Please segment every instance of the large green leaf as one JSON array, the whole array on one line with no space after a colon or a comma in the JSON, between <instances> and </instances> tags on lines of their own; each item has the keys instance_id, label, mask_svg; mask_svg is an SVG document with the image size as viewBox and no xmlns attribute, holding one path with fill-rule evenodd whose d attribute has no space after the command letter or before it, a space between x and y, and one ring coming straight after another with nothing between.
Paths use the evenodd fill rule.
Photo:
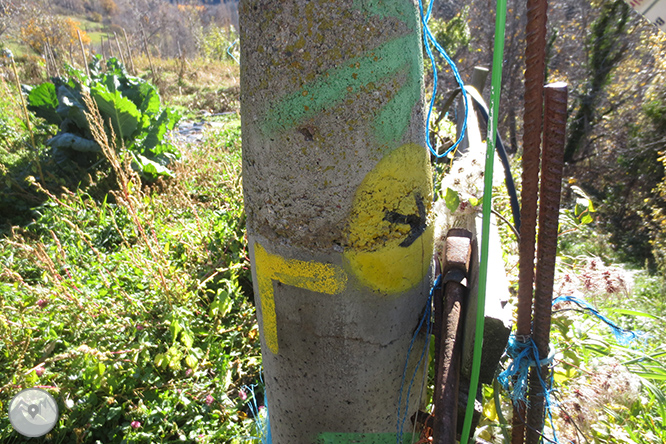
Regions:
<instances>
[{"instance_id":1,"label":"large green leaf","mask_svg":"<svg viewBox=\"0 0 666 444\"><path fill-rule=\"evenodd\" d=\"M56 148L68 150L72 150L82 152L90 152L101 153L101 147L93 140L81 137L71 133L60 133L47 141L47 145Z\"/></svg>"},{"instance_id":2,"label":"large green leaf","mask_svg":"<svg viewBox=\"0 0 666 444\"><path fill-rule=\"evenodd\" d=\"M58 125L62 122L62 118L56 111L58 104L58 98L54 84L50 82L46 82L31 89L27 99L28 105L28 109L33 112L39 117L44 118L48 123Z\"/></svg>"},{"instance_id":3,"label":"large green leaf","mask_svg":"<svg viewBox=\"0 0 666 444\"><path fill-rule=\"evenodd\" d=\"M140 95L143 99L139 107L142 112L154 115L156 115L160 112L161 104L159 93L155 87L147 83L143 83L138 86L139 92L140 90Z\"/></svg>"},{"instance_id":4,"label":"large green leaf","mask_svg":"<svg viewBox=\"0 0 666 444\"><path fill-rule=\"evenodd\" d=\"M180 115L170 109L165 109L156 120L152 120L150 127L144 131L145 137L141 145L144 153L151 152L156 155L169 151L170 146L166 146L162 142L167 131L172 130L180 119Z\"/></svg>"},{"instance_id":5,"label":"large green leaf","mask_svg":"<svg viewBox=\"0 0 666 444\"><path fill-rule=\"evenodd\" d=\"M102 83L103 83L110 92L115 92L120 91L121 87L121 84L119 78L115 75L107 75L109 74L105 75Z\"/></svg>"},{"instance_id":6,"label":"large green leaf","mask_svg":"<svg viewBox=\"0 0 666 444\"><path fill-rule=\"evenodd\" d=\"M156 115L160 112L161 106L160 96L156 88L152 85L143 81L137 81L130 79L126 79L127 81L122 84L120 88L123 95L130 99L138 107L141 112L152 115Z\"/></svg>"},{"instance_id":7,"label":"large green leaf","mask_svg":"<svg viewBox=\"0 0 666 444\"><path fill-rule=\"evenodd\" d=\"M58 105L55 111L61 116L63 123L66 121L72 121L80 131L82 135L89 135L89 126L85 115L86 107L81 97L79 92L71 88L66 84L57 85ZM72 131L71 124L66 131Z\"/></svg>"},{"instance_id":8,"label":"large green leaf","mask_svg":"<svg viewBox=\"0 0 666 444\"><path fill-rule=\"evenodd\" d=\"M142 115L134 103L130 100L122 96L119 91L111 92L102 84L97 83L91 87L91 95L98 107L103 120L107 122L110 120L116 135L124 141L130 140L137 129L143 127L143 120Z\"/></svg>"},{"instance_id":9,"label":"large green leaf","mask_svg":"<svg viewBox=\"0 0 666 444\"><path fill-rule=\"evenodd\" d=\"M447 207L451 213L455 212L458 208L460 204L460 199L457 191L447 187L446 193L444 197L445 203Z\"/></svg>"},{"instance_id":10,"label":"large green leaf","mask_svg":"<svg viewBox=\"0 0 666 444\"><path fill-rule=\"evenodd\" d=\"M89 69L91 80L97 80L103 75L102 68L102 54L95 54L89 64Z\"/></svg>"},{"instance_id":11,"label":"large green leaf","mask_svg":"<svg viewBox=\"0 0 666 444\"><path fill-rule=\"evenodd\" d=\"M137 153L133 153L133 157L135 162L132 163L132 167L140 173L144 177L148 179L155 179L160 176L165 176L172 177L173 173L169 169L153 160L150 159Z\"/></svg>"},{"instance_id":12,"label":"large green leaf","mask_svg":"<svg viewBox=\"0 0 666 444\"><path fill-rule=\"evenodd\" d=\"M74 67L68 64L65 64L65 70L70 80L70 86L74 86L75 83L82 84L87 84L89 80L85 72Z\"/></svg>"},{"instance_id":13,"label":"large green leaf","mask_svg":"<svg viewBox=\"0 0 666 444\"><path fill-rule=\"evenodd\" d=\"M124 66L116 57L113 57L108 60L106 64L107 68L107 75L113 75L119 78L129 78L128 74Z\"/></svg>"}]
</instances>

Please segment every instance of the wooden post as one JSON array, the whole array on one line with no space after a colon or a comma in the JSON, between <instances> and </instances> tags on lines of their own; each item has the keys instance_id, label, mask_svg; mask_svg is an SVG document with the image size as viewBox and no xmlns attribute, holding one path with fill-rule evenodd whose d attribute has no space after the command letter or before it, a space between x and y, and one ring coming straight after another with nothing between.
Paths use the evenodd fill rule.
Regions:
<instances>
[{"instance_id":1,"label":"wooden post","mask_svg":"<svg viewBox=\"0 0 666 444\"><path fill-rule=\"evenodd\" d=\"M107 59L104 42L104 37L102 36L100 36L101 54L103 59Z\"/></svg>"},{"instance_id":2,"label":"wooden post","mask_svg":"<svg viewBox=\"0 0 666 444\"><path fill-rule=\"evenodd\" d=\"M134 64L133 57L127 36L126 32L123 27L123 32L126 46L129 59L131 66L131 71L133 75L137 75L136 69Z\"/></svg>"},{"instance_id":3,"label":"wooden post","mask_svg":"<svg viewBox=\"0 0 666 444\"><path fill-rule=\"evenodd\" d=\"M107 32L106 37L107 46L108 54L108 59L109 59L114 57L113 52L113 48L110 40L110 36Z\"/></svg>"},{"instance_id":4,"label":"wooden post","mask_svg":"<svg viewBox=\"0 0 666 444\"><path fill-rule=\"evenodd\" d=\"M119 41L118 37L115 31L113 33L116 44L122 64L126 67L127 66L126 61L123 54Z\"/></svg>"},{"instance_id":5,"label":"wooden post","mask_svg":"<svg viewBox=\"0 0 666 444\"><path fill-rule=\"evenodd\" d=\"M154 82L156 78L156 75L149 49L147 43L146 36L142 26L141 28L141 33L145 52L148 58L149 64L151 71L151 77L153 81Z\"/></svg>"},{"instance_id":6,"label":"wooden post","mask_svg":"<svg viewBox=\"0 0 666 444\"><path fill-rule=\"evenodd\" d=\"M82 56L83 64L85 68L86 72L88 78L90 78L90 72L89 68L86 54L83 42L82 43L82 38L79 30L77 28L77 33L80 45Z\"/></svg>"}]
</instances>

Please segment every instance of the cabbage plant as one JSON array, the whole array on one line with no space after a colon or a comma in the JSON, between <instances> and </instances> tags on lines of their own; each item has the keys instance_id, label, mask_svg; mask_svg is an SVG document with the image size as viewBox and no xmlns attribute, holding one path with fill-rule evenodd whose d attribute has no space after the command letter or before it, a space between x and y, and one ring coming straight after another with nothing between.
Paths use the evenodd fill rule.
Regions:
<instances>
[{"instance_id":1,"label":"cabbage plant","mask_svg":"<svg viewBox=\"0 0 666 444\"><path fill-rule=\"evenodd\" d=\"M87 92L96 104L105 126L106 134L115 136L115 146L124 154L132 155L132 166L146 179L154 179L160 176L171 176L168 165L180 156L178 149L165 137L168 131L173 129L181 117L169 107L163 107L156 87L142 79L129 75L122 64L115 57L108 60L103 71L101 56L97 55L89 65L89 74L67 65L65 77L56 77L35 87L23 87L27 93L28 109L36 115L59 127L58 133L47 141L47 145L59 153L75 159L88 153L102 157L102 149L93 137L86 114L90 112L83 99L82 93Z\"/></svg>"}]
</instances>

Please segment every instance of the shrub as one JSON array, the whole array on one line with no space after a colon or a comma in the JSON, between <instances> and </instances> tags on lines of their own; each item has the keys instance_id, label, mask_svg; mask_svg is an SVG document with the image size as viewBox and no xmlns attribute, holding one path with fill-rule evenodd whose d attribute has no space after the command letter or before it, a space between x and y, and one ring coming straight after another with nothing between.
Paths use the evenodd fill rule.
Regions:
<instances>
[{"instance_id":1,"label":"shrub","mask_svg":"<svg viewBox=\"0 0 666 444\"><path fill-rule=\"evenodd\" d=\"M200 50L205 58L217 60L232 60L234 56L229 54L230 48L238 38L238 35L232 27L222 27L215 25L210 25L204 32L203 40L200 45Z\"/></svg>"},{"instance_id":2,"label":"shrub","mask_svg":"<svg viewBox=\"0 0 666 444\"><path fill-rule=\"evenodd\" d=\"M79 22L69 18L61 17L45 14L40 14L27 20L24 25L20 28L19 33L21 40L39 54L43 54L47 43L55 51L66 51L72 44L78 44L78 33L81 33L81 38L84 44L89 44L91 40L84 31L79 28Z\"/></svg>"},{"instance_id":3,"label":"shrub","mask_svg":"<svg viewBox=\"0 0 666 444\"><path fill-rule=\"evenodd\" d=\"M650 201L651 205L651 223L653 235L651 241L652 249L658 269L663 273L666 272L666 178L665 176L653 191L654 195ZM661 152L658 160L662 163L666 172L666 152Z\"/></svg>"}]
</instances>

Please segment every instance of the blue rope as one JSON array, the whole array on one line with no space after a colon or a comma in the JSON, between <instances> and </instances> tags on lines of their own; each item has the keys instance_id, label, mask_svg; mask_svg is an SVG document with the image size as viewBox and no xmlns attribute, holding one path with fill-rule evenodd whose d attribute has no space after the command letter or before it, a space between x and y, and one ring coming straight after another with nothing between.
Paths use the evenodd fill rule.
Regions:
<instances>
[{"instance_id":1,"label":"blue rope","mask_svg":"<svg viewBox=\"0 0 666 444\"><path fill-rule=\"evenodd\" d=\"M543 366L552 364L554 356L554 352L544 359L540 359L538 349L534 340L530 338L526 341L522 341L512 334L509 339L509 343L505 353L513 360L507 369L498 375L498 381L504 389L508 393L513 405L517 405L521 402L525 402L528 383L528 374L531 367L541 368ZM551 395L553 383L553 378L552 371L548 383L543 379L540 371L537 372L543 392L545 404L545 409L551 424L553 424L552 409L553 404ZM559 443L555 428L552 426L553 440L554 443Z\"/></svg>"},{"instance_id":2,"label":"blue rope","mask_svg":"<svg viewBox=\"0 0 666 444\"><path fill-rule=\"evenodd\" d=\"M431 312L434 291L441 285L442 277L440 274L436 279L430 291L425 311L414 333L409 346L403 372L398 401L398 415L396 429L397 444L401 444L404 430L404 424L408 416L410 392L421 364L424 359L425 355L429 348L429 342L432 329ZM410 381L406 395L404 414L401 411L403 391L407 375L409 360L414 344L422 328L425 321L427 331L426 336L426 340L420 357L415 368Z\"/></svg>"},{"instance_id":3,"label":"blue rope","mask_svg":"<svg viewBox=\"0 0 666 444\"><path fill-rule=\"evenodd\" d=\"M551 365L554 353L550 354L546 359L541 360L535 342L531 337L522 341L512 334L509 339L505 353L511 360L507 369L498 375L498 381L508 394L514 405L525 402L528 384L528 375L530 367L540 368L545 365ZM622 328L608 319L595 308L584 300L571 296L559 296L552 301L553 305L564 302L574 303L603 322L610 328L618 343L626 346L638 338L640 334ZM544 381L540 372L536 372L539 376L545 402L545 408L551 424L553 424L552 410L553 404L551 395L553 384L553 376L552 371L549 382ZM559 443L554 427L553 429L553 442Z\"/></svg>"},{"instance_id":4,"label":"blue rope","mask_svg":"<svg viewBox=\"0 0 666 444\"><path fill-rule=\"evenodd\" d=\"M246 439L251 440L256 440L258 439L261 444L272 444L272 439L271 435L270 422L268 412L268 404L266 395L264 392L264 409L263 418L259 407L257 404L257 399L255 391L256 386L258 385L254 384L250 386L245 385L242 389L250 393L252 398L249 403L249 407L251 412L254 417L255 426L259 436L253 436ZM262 386L263 384L263 377L262 379Z\"/></svg>"},{"instance_id":5,"label":"blue rope","mask_svg":"<svg viewBox=\"0 0 666 444\"><path fill-rule=\"evenodd\" d=\"M582 299L571 296L560 296L553 300L553 305L562 302L569 302L574 303L590 314L606 324L610 328L618 343L624 346L628 345L633 342L641 336L641 334L629 330L623 329L603 315L594 307Z\"/></svg>"},{"instance_id":6,"label":"blue rope","mask_svg":"<svg viewBox=\"0 0 666 444\"><path fill-rule=\"evenodd\" d=\"M419 8L422 22L424 46L433 70L433 90L427 115L426 133L425 135L427 147L434 156L438 158L442 158L447 156L451 152L461 143L465 135L467 124L467 118L469 110L468 99L463 82L460 76L458 69L445 50L437 41L430 31L428 24L434 2L430 0L426 14L424 12L422 0L419 0ZM438 154L432 146L430 142L430 123L436 97L438 80L438 72L435 59L431 48L431 44L445 60L451 68L456 81L460 87L462 95L464 100L465 114L460 134L458 140L442 154Z\"/></svg>"},{"instance_id":7,"label":"blue rope","mask_svg":"<svg viewBox=\"0 0 666 444\"><path fill-rule=\"evenodd\" d=\"M525 400L528 386L527 381L528 377L529 367L535 365L536 361L532 357L536 348L533 344L532 340L525 342L517 340L516 336L512 334L509 339L505 354L510 357L511 362L507 369L498 375L498 381L507 392L514 405Z\"/></svg>"},{"instance_id":8,"label":"blue rope","mask_svg":"<svg viewBox=\"0 0 666 444\"><path fill-rule=\"evenodd\" d=\"M239 39L237 39L229 45L227 49L227 53L236 63L240 65L240 61L232 52L233 49L235 45L239 43Z\"/></svg>"},{"instance_id":9,"label":"blue rope","mask_svg":"<svg viewBox=\"0 0 666 444\"><path fill-rule=\"evenodd\" d=\"M552 401L551 394L553 389L554 375L551 370L548 385L544 380L540 371L536 371L543 391L543 395L545 403L545 410L549 418L552 430L553 436L552 442L559 443L554 425L552 414ZM539 353L535 343L532 340L535 359L540 365L551 365L554 357L552 353L545 359L543 361L539 359Z\"/></svg>"}]
</instances>

